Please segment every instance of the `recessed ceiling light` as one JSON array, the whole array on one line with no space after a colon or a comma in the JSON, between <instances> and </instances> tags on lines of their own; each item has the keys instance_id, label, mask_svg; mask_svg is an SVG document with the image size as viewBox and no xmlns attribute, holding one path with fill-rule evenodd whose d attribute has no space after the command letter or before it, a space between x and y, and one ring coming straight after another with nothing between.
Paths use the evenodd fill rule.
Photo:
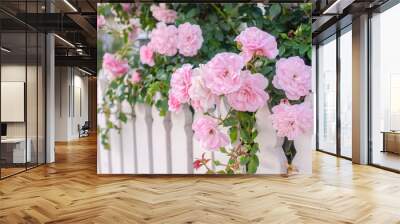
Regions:
<instances>
[{"instance_id":1,"label":"recessed ceiling light","mask_svg":"<svg viewBox=\"0 0 400 224\"><path fill-rule=\"evenodd\" d=\"M56 34L53 35L68 45L74 48L75 48L75 45L74 45L70 42L60 36Z\"/></svg>"},{"instance_id":2,"label":"recessed ceiling light","mask_svg":"<svg viewBox=\"0 0 400 224\"><path fill-rule=\"evenodd\" d=\"M78 67L78 71L79 70L82 72L91 76L92 74L89 72Z\"/></svg>"},{"instance_id":3,"label":"recessed ceiling light","mask_svg":"<svg viewBox=\"0 0 400 224\"><path fill-rule=\"evenodd\" d=\"M12 51L4 47L1 47L1 49L0 47L1 51L3 51L7 53L10 53Z\"/></svg>"},{"instance_id":4,"label":"recessed ceiling light","mask_svg":"<svg viewBox=\"0 0 400 224\"><path fill-rule=\"evenodd\" d=\"M78 12L78 11L68 0L64 0L64 3L68 5L73 11Z\"/></svg>"},{"instance_id":5,"label":"recessed ceiling light","mask_svg":"<svg viewBox=\"0 0 400 224\"><path fill-rule=\"evenodd\" d=\"M326 15L329 14L342 14L344 9L353 3L356 0L336 0L325 10L324 11L322 14Z\"/></svg>"}]
</instances>

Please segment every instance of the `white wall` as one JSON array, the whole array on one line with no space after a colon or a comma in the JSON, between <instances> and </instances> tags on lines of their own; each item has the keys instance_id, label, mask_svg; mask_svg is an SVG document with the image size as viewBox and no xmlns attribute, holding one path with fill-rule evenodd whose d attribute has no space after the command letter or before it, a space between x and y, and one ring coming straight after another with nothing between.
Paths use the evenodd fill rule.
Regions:
<instances>
[{"instance_id":1,"label":"white wall","mask_svg":"<svg viewBox=\"0 0 400 224\"><path fill-rule=\"evenodd\" d=\"M78 125L83 125L88 119L88 78L82 75L85 75L75 68L69 67L56 67L55 77L56 81L55 86L56 86L55 95L55 141L67 141L79 138Z\"/></svg>"}]
</instances>

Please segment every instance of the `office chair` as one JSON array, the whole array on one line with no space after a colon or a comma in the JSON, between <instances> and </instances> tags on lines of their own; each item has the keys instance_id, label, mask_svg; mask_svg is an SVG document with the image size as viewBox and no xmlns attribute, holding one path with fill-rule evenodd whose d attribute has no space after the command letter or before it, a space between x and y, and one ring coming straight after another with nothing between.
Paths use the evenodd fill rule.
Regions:
<instances>
[{"instance_id":1,"label":"office chair","mask_svg":"<svg viewBox=\"0 0 400 224\"><path fill-rule=\"evenodd\" d=\"M87 137L89 134L90 125L89 121L85 121L85 122L80 128L79 126L81 125L78 125L79 133L79 138L82 137Z\"/></svg>"}]
</instances>

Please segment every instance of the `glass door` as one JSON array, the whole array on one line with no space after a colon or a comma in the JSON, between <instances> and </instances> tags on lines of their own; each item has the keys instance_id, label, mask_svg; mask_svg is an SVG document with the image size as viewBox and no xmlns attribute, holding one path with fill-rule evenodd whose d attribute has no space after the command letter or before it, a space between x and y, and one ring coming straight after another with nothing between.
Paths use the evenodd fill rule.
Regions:
<instances>
[{"instance_id":1,"label":"glass door","mask_svg":"<svg viewBox=\"0 0 400 224\"><path fill-rule=\"evenodd\" d=\"M374 14L371 20L371 69L370 86L371 90L370 101L370 138L371 142L370 157L370 162L374 165L393 170L400 171L400 102L399 98L400 94L400 66L398 54L400 47L398 40L398 21L400 21L400 3L382 12Z\"/></svg>"},{"instance_id":2,"label":"glass door","mask_svg":"<svg viewBox=\"0 0 400 224\"><path fill-rule=\"evenodd\" d=\"M46 90L45 79L45 63L46 57L45 46L46 42L45 35L16 17L21 17L30 15L34 19L34 13L44 13L45 1L0 1L0 8L4 9L13 10L11 14L0 11L0 113L1 133L0 156L0 179L10 176L45 163L45 94ZM23 21L28 21L26 17Z\"/></svg>"},{"instance_id":3,"label":"glass door","mask_svg":"<svg viewBox=\"0 0 400 224\"><path fill-rule=\"evenodd\" d=\"M352 29L351 25L341 31L340 42L340 156L348 158L352 158Z\"/></svg>"},{"instance_id":4,"label":"glass door","mask_svg":"<svg viewBox=\"0 0 400 224\"><path fill-rule=\"evenodd\" d=\"M329 153L336 154L336 134L337 130L336 119L336 97L337 93L336 88L336 80L337 74L336 67L336 37L335 35L330 38L319 45L317 55L318 59L318 84L318 101L317 105L318 109L318 121L317 146L318 150L324 151Z\"/></svg>"},{"instance_id":5,"label":"glass door","mask_svg":"<svg viewBox=\"0 0 400 224\"><path fill-rule=\"evenodd\" d=\"M27 72L26 59L27 61L26 35L25 30L21 32L2 32L1 37L1 79L1 83L0 87L1 91L1 104L0 108L1 112L1 127L2 131L0 151L1 149L1 174L2 178L21 172L26 170L27 164L32 161L32 153L29 149L29 142L27 145L26 92L27 88L26 84Z\"/></svg>"}]
</instances>

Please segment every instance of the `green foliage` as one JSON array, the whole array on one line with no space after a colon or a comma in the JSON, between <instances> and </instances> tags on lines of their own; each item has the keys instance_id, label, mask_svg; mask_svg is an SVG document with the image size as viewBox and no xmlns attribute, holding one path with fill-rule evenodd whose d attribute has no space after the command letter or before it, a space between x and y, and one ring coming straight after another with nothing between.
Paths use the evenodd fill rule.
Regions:
<instances>
[{"instance_id":1,"label":"green foliage","mask_svg":"<svg viewBox=\"0 0 400 224\"><path fill-rule=\"evenodd\" d=\"M288 160L288 164L291 164L296 154L296 150L294 145L293 140L288 140L286 136L284 141L283 148L284 152Z\"/></svg>"}]
</instances>

